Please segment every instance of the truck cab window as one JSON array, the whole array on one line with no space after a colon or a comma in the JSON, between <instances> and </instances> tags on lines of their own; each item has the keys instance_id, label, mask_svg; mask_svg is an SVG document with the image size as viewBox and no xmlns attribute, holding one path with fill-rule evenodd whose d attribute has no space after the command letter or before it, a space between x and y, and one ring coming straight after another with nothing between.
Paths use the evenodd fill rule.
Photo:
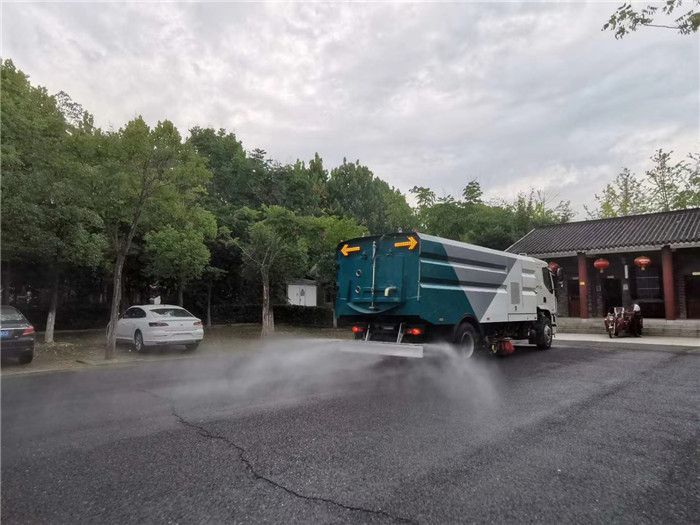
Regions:
<instances>
[{"instance_id":1,"label":"truck cab window","mask_svg":"<svg viewBox=\"0 0 700 525\"><path fill-rule=\"evenodd\" d=\"M543 275L543 279L545 286L549 292L553 292L554 291L551 271L546 267L543 267L542 270Z\"/></svg>"}]
</instances>

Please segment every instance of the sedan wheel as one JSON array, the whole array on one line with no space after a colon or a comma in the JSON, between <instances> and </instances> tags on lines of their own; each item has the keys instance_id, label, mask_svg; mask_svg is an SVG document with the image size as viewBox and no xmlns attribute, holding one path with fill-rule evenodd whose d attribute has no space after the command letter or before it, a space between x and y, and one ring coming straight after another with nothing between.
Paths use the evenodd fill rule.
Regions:
<instances>
[{"instance_id":1,"label":"sedan wheel","mask_svg":"<svg viewBox=\"0 0 700 525\"><path fill-rule=\"evenodd\" d=\"M136 331L135 335L134 336L134 341L133 346L135 351L140 353L144 351L143 337L140 331Z\"/></svg>"},{"instance_id":2,"label":"sedan wheel","mask_svg":"<svg viewBox=\"0 0 700 525\"><path fill-rule=\"evenodd\" d=\"M32 362L34 356L33 351L29 351L24 353L18 358L19 363L22 364L27 364L31 362Z\"/></svg>"}]
</instances>

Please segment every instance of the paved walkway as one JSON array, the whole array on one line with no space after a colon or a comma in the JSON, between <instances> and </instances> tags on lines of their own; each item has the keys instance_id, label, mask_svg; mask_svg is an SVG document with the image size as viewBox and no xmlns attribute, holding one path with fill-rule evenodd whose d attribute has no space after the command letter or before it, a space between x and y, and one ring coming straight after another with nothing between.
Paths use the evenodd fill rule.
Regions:
<instances>
[{"instance_id":1,"label":"paved walkway","mask_svg":"<svg viewBox=\"0 0 700 525\"><path fill-rule=\"evenodd\" d=\"M691 347L696 345L700 350L700 338L688 337L650 336L634 337L630 337L626 336L611 338L606 334L570 333L557 333L554 341L596 342L594 343L600 343L638 345L675 346Z\"/></svg>"}]
</instances>

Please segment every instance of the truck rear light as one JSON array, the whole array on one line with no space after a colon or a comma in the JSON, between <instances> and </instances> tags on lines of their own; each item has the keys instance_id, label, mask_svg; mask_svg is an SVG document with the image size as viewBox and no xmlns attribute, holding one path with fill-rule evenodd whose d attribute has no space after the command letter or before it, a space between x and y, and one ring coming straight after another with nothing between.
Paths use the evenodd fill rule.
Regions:
<instances>
[{"instance_id":1,"label":"truck rear light","mask_svg":"<svg viewBox=\"0 0 700 525\"><path fill-rule=\"evenodd\" d=\"M152 327L163 327L168 326L168 324L163 322L149 322L149 326Z\"/></svg>"},{"instance_id":2,"label":"truck rear light","mask_svg":"<svg viewBox=\"0 0 700 525\"><path fill-rule=\"evenodd\" d=\"M365 332L365 327L361 326L353 326L352 328L352 332L356 334Z\"/></svg>"},{"instance_id":3,"label":"truck rear light","mask_svg":"<svg viewBox=\"0 0 700 525\"><path fill-rule=\"evenodd\" d=\"M194 324L194 326L202 326L202 321L196 321Z\"/></svg>"},{"instance_id":4,"label":"truck rear light","mask_svg":"<svg viewBox=\"0 0 700 525\"><path fill-rule=\"evenodd\" d=\"M423 334L423 330L419 328L408 328L405 333L408 335L414 335L416 336L421 335Z\"/></svg>"},{"instance_id":5,"label":"truck rear light","mask_svg":"<svg viewBox=\"0 0 700 525\"><path fill-rule=\"evenodd\" d=\"M35 333L35 330L32 324L28 328L26 328L22 335L25 336L30 335Z\"/></svg>"}]
</instances>

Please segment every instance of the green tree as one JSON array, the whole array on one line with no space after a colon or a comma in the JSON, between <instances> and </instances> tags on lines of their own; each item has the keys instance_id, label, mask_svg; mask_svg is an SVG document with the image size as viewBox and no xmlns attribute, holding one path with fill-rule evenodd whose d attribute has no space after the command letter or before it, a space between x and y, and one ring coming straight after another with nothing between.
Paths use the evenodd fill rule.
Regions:
<instances>
[{"instance_id":1,"label":"green tree","mask_svg":"<svg viewBox=\"0 0 700 525\"><path fill-rule=\"evenodd\" d=\"M669 23L663 24L655 23L655 18L659 13L659 5L649 4L640 10L633 7L633 2L625 3L614 12L607 23L603 26L602 30L610 30L614 32L616 39L620 39L629 33L636 31L639 26L672 29L685 35L697 32L700 25L700 13L697 8L700 4L700 0L691 0L689 3L695 7L683 13ZM676 16L682 8L683 0L666 0L661 7L660 14L670 17Z\"/></svg>"},{"instance_id":2,"label":"green tree","mask_svg":"<svg viewBox=\"0 0 700 525\"><path fill-rule=\"evenodd\" d=\"M686 177L686 183L684 188L680 194L680 200L684 207L688 208L693 207L700 207L700 154L696 153L692 153L688 155L689 162L685 163Z\"/></svg>"},{"instance_id":3,"label":"green tree","mask_svg":"<svg viewBox=\"0 0 700 525\"><path fill-rule=\"evenodd\" d=\"M417 206L414 210L421 228L427 228L427 221L428 219L427 214L430 209L436 202L436 194L429 188L421 186L415 186L408 191L414 196Z\"/></svg>"},{"instance_id":4,"label":"green tree","mask_svg":"<svg viewBox=\"0 0 700 525\"><path fill-rule=\"evenodd\" d=\"M335 293L336 266L335 255L337 246L343 241L364 236L369 233L366 227L358 225L353 219L346 219L333 216L309 217L301 218L304 231L303 235L308 246L309 264L309 275L316 279L322 287L331 289ZM336 326L336 320L334 315L334 326ZM333 301L333 310L335 313L335 306Z\"/></svg>"},{"instance_id":5,"label":"green tree","mask_svg":"<svg viewBox=\"0 0 700 525\"><path fill-rule=\"evenodd\" d=\"M213 287L215 282L219 281L226 275L227 271L221 268L209 266L203 271L203 280L206 286L207 291L206 308L206 327L211 328L212 324L211 307Z\"/></svg>"},{"instance_id":6,"label":"green tree","mask_svg":"<svg viewBox=\"0 0 700 525\"><path fill-rule=\"evenodd\" d=\"M481 189L480 183L475 179L471 179L468 183L463 191L464 202L469 205L470 204L482 204L482 199L483 193Z\"/></svg>"},{"instance_id":7,"label":"green tree","mask_svg":"<svg viewBox=\"0 0 700 525\"><path fill-rule=\"evenodd\" d=\"M652 155L651 159L654 164L652 169L646 171L646 181L649 186L649 201L652 211L669 211L685 207L683 191L687 184L686 178L688 174L687 166L684 161L674 164L670 161L673 152L665 152L661 148Z\"/></svg>"},{"instance_id":8,"label":"green tree","mask_svg":"<svg viewBox=\"0 0 700 525\"><path fill-rule=\"evenodd\" d=\"M91 122L87 115L76 129L67 123L55 100L44 88L31 86L29 79L8 60L2 64L2 189L3 259L8 267L13 262L33 261L39 262L49 269L51 291L45 336L45 342L53 342L61 272L68 265L95 266L99 263L105 244L102 221L91 205L88 180L91 174L81 166L78 137L82 131L81 127ZM4 291L8 288L9 283L6 275Z\"/></svg>"},{"instance_id":9,"label":"green tree","mask_svg":"<svg viewBox=\"0 0 700 525\"><path fill-rule=\"evenodd\" d=\"M166 227L171 217L183 217L189 215L198 204L204 192L204 186L212 176L206 168L204 159L197 154L191 145L183 143L177 129L168 121L160 122L152 130L139 116L117 132L106 134L102 148L105 152L100 164L102 175L99 187L94 188L100 202L99 211L105 224L113 258L113 294L105 359L112 358L116 342L115 328L119 313L122 284L122 271L134 238L138 230L147 231Z\"/></svg>"},{"instance_id":10,"label":"green tree","mask_svg":"<svg viewBox=\"0 0 700 525\"><path fill-rule=\"evenodd\" d=\"M407 202L405 195L395 188L390 186L382 180L379 185L382 189L383 206L385 211L384 218L385 223L383 228L383 232L411 231L419 226L419 222L418 218Z\"/></svg>"},{"instance_id":11,"label":"green tree","mask_svg":"<svg viewBox=\"0 0 700 525\"><path fill-rule=\"evenodd\" d=\"M516 232L513 212L507 206L492 205L482 204L465 205L467 216L465 220L467 225L467 232L460 240L489 248L504 250L520 237Z\"/></svg>"},{"instance_id":12,"label":"green tree","mask_svg":"<svg viewBox=\"0 0 700 525\"><path fill-rule=\"evenodd\" d=\"M467 222L468 216L462 204L451 198L443 198L425 211L422 215L424 226L429 233L435 235L451 239L458 240L462 239L468 230L468 226Z\"/></svg>"},{"instance_id":13,"label":"green tree","mask_svg":"<svg viewBox=\"0 0 700 525\"><path fill-rule=\"evenodd\" d=\"M249 187L252 168L241 143L233 133L229 133L222 129L216 130L208 128L193 127L190 131L190 136L188 141L199 155L207 159L207 166L212 174L212 178L207 184L207 195L205 199L207 206L219 220L223 210L226 214L229 207L239 207L251 204L253 192Z\"/></svg>"},{"instance_id":14,"label":"green tree","mask_svg":"<svg viewBox=\"0 0 700 525\"><path fill-rule=\"evenodd\" d=\"M596 194L595 197L597 207L593 210L586 209L589 217L594 219L603 218L618 217L645 213L647 209L645 192L639 181L631 171L627 168L623 168L612 183L607 184L601 195Z\"/></svg>"},{"instance_id":15,"label":"green tree","mask_svg":"<svg viewBox=\"0 0 700 525\"><path fill-rule=\"evenodd\" d=\"M361 165L358 161L349 164L345 158L343 164L331 171L330 178L327 185L328 191L328 214L354 219L357 223L366 227L373 234L385 233L389 231L410 230L417 222L403 195L397 190L373 174L368 167Z\"/></svg>"},{"instance_id":16,"label":"green tree","mask_svg":"<svg viewBox=\"0 0 700 525\"><path fill-rule=\"evenodd\" d=\"M327 186L329 177L328 171L324 168L322 158L315 152L314 159L309 160L308 175L312 182L312 189L315 194L321 208L325 210L328 206L328 190Z\"/></svg>"},{"instance_id":17,"label":"green tree","mask_svg":"<svg viewBox=\"0 0 700 525\"><path fill-rule=\"evenodd\" d=\"M178 305L184 306L183 292L186 285L193 280L200 278L209 263L210 253L204 241L213 239L216 234L216 223L213 216L206 213L206 222L199 227L189 224L184 227L175 228L168 226L160 230L150 232L145 235L146 245L146 251L149 256L149 275L160 281L170 281L176 283L178 292Z\"/></svg>"},{"instance_id":18,"label":"green tree","mask_svg":"<svg viewBox=\"0 0 700 525\"><path fill-rule=\"evenodd\" d=\"M266 336L274 332L274 313L270 297L271 285L277 282L283 282L288 278L303 274L307 268L307 244L301 235L302 225L294 212L278 206L263 207L262 219L252 224L248 229L244 239L236 239L235 243L242 252L245 267L251 277L257 277L262 286L262 337Z\"/></svg>"}]
</instances>

